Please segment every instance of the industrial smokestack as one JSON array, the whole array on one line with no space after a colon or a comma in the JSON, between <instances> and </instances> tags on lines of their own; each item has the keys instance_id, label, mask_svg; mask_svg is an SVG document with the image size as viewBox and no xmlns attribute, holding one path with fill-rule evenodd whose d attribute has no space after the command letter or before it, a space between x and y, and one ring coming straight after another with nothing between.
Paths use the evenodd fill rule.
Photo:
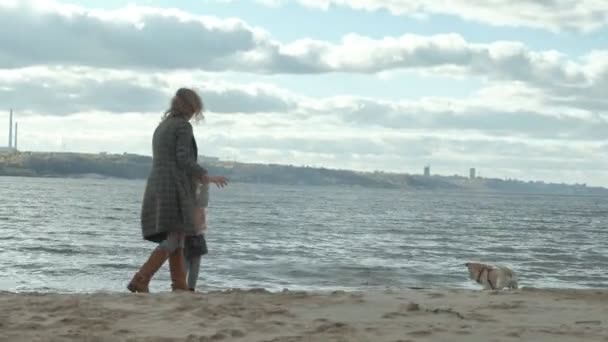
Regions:
<instances>
[{"instance_id":1,"label":"industrial smokestack","mask_svg":"<svg viewBox=\"0 0 608 342\"><path fill-rule=\"evenodd\" d=\"M15 122L14 137L14 146L13 146L15 150L17 150L18 142L18 122Z\"/></svg>"},{"instance_id":2,"label":"industrial smokestack","mask_svg":"<svg viewBox=\"0 0 608 342\"><path fill-rule=\"evenodd\" d=\"M9 136L8 147L10 148L14 147L12 146L13 140L13 131L12 133L13 125L13 112L11 108L9 118Z\"/></svg>"}]
</instances>

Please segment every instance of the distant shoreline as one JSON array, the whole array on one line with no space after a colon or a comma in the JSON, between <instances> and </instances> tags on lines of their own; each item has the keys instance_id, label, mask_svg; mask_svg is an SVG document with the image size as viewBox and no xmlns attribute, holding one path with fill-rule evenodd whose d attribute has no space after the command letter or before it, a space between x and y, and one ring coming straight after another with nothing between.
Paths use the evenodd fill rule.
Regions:
<instances>
[{"instance_id":1,"label":"distant shoreline","mask_svg":"<svg viewBox=\"0 0 608 342\"><path fill-rule=\"evenodd\" d=\"M327 186L331 185L355 187L413 190L455 190L468 191L535 194L586 195L608 196L608 189L603 187L593 187L582 184L561 184L485 178L470 178L459 176L445 176L437 175L429 176L380 172L362 172L302 166L229 162L203 157L201 162L211 173L225 175L233 182L287 185L308 185ZM150 171L152 163L151 157L132 154L95 154L40 152L19 152L10 154L0 154L0 176L40 177L47 178L133 179L146 179Z\"/></svg>"},{"instance_id":2,"label":"distant shoreline","mask_svg":"<svg viewBox=\"0 0 608 342\"><path fill-rule=\"evenodd\" d=\"M582 192L574 193L550 193L540 192L518 191L504 191L492 189L469 189L465 188L459 189L436 189L414 188L409 189L403 188L388 188L366 187L358 185L342 185L338 184L318 185L308 185L265 183L259 183L236 181L231 181L230 184L235 184L250 185L255 184L271 186L300 186L325 188L329 188L333 187L337 188L366 189L381 189L395 191L404 191L406 194L408 191L424 193L426 192L438 194L456 192L454 193L485 194L520 195L538 196L591 197L604 198L608 196L608 191L605 193L586 193ZM4 175L0 174L0 177L13 178L53 179L80 180L104 180L127 181L140 181L145 182L146 178L124 178L107 176L91 177L79 175L51 175L47 176L41 175L30 176L8 175Z\"/></svg>"}]
</instances>

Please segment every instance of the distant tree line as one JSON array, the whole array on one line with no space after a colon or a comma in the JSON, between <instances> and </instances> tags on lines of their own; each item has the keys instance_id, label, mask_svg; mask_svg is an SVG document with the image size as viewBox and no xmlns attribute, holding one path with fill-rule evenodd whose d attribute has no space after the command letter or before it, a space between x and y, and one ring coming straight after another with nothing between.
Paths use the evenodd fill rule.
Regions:
<instances>
[{"instance_id":1,"label":"distant tree line","mask_svg":"<svg viewBox=\"0 0 608 342\"><path fill-rule=\"evenodd\" d=\"M444 190L452 190L456 189L509 192L580 194L595 194L608 195L608 189L581 185L551 184L540 182L526 182L515 180L490 179L484 178L470 179L458 176L426 176L380 172L358 172L350 170L338 170L314 167L270 164L255 164L216 161L202 164L212 173L224 175L234 182L298 185L332 185L403 189ZM9 176L48 177L67 177L87 175L132 179L145 179L151 170L152 162L151 157L132 154L116 154L44 153L23 152L0 155L0 175Z\"/></svg>"}]
</instances>

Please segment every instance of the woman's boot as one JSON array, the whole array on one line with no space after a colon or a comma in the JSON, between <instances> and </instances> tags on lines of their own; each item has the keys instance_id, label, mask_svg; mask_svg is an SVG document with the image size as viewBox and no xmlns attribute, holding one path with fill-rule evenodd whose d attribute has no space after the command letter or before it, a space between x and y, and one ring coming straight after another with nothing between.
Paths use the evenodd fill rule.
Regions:
<instances>
[{"instance_id":1,"label":"woman's boot","mask_svg":"<svg viewBox=\"0 0 608 342\"><path fill-rule=\"evenodd\" d=\"M187 291L188 289L186 279L184 248L177 248L169 257L169 262L170 274L172 283L171 286L173 291L182 290Z\"/></svg>"},{"instance_id":2,"label":"woman's boot","mask_svg":"<svg viewBox=\"0 0 608 342\"><path fill-rule=\"evenodd\" d=\"M154 274L157 272L167 259L169 257L169 253L164 249L160 248L156 248L152 253L148 259L141 267L139 271L135 274L130 282L127 286L128 290L132 292L149 293L149 283Z\"/></svg>"}]
</instances>

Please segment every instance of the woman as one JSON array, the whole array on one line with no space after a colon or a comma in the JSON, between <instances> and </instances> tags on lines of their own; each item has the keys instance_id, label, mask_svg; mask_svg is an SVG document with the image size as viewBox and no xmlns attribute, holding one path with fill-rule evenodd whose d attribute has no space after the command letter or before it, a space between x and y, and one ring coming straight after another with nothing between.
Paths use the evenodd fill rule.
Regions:
<instances>
[{"instance_id":1,"label":"woman","mask_svg":"<svg viewBox=\"0 0 608 342\"><path fill-rule=\"evenodd\" d=\"M194 217L196 185L199 181L206 184L214 183L222 187L228 183L224 177L212 177L207 175L207 171L197 163L197 146L193 134L192 126L189 121L194 118L198 120L202 117L203 105L199 95L191 89L181 88L176 93L171 102L170 109L166 111L162 121L157 127L153 136L153 166L146 185L141 212L141 224L143 239L159 243L148 259L134 276L127 287L132 292L149 292L148 284L152 278L168 258L173 290L187 290L183 251L185 235L195 234Z\"/></svg>"}]
</instances>

